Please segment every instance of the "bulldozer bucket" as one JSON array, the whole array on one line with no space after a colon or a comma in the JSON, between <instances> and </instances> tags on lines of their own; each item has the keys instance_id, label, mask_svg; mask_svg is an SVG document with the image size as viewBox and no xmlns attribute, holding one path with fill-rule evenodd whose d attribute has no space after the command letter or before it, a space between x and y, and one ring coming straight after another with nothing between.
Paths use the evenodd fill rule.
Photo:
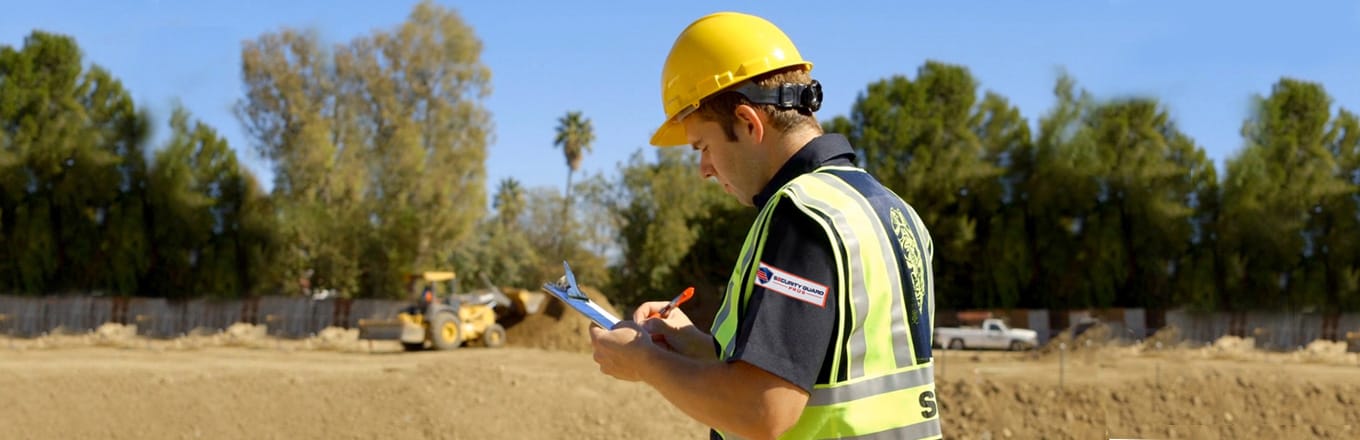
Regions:
<instances>
[{"instance_id":1,"label":"bulldozer bucket","mask_svg":"<svg viewBox=\"0 0 1360 440\"><path fill-rule=\"evenodd\" d=\"M358 326L359 332L358 339L363 340L397 340L401 339L403 330L403 323L398 320L375 320L361 319Z\"/></svg>"},{"instance_id":2,"label":"bulldozer bucket","mask_svg":"<svg viewBox=\"0 0 1360 440\"><path fill-rule=\"evenodd\" d=\"M513 308L521 313L527 315L541 313L547 300L547 294L540 292L533 292L523 289L517 289L507 294L513 304Z\"/></svg>"},{"instance_id":3,"label":"bulldozer bucket","mask_svg":"<svg viewBox=\"0 0 1360 440\"><path fill-rule=\"evenodd\" d=\"M423 342L425 338L425 330L423 325L413 322L409 319L403 319L402 315L395 319L360 319L358 323L359 334L357 339L364 340L397 340L407 343Z\"/></svg>"}]
</instances>

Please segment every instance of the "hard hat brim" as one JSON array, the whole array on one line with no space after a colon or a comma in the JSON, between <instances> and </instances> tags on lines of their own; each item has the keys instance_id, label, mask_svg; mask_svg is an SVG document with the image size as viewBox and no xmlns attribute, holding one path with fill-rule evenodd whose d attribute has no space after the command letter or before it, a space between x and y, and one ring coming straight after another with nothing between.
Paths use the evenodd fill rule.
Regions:
<instances>
[{"instance_id":1,"label":"hard hat brim","mask_svg":"<svg viewBox=\"0 0 1360 440\"><path fill-rule=\"evenodd\" d=\"M651 145L658 147L671 147L685 145L689 143L682 124L676 121L668 120L661 125L653 135L650 141Z\"/></svg>"}]
</instances>

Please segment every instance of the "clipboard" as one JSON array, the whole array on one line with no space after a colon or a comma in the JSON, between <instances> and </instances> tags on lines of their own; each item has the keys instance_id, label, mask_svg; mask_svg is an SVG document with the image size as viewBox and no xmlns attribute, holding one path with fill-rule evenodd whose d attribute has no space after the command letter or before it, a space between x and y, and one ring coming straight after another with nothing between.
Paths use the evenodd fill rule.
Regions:
<instances>
[{"instance_id":1,"label":"clipboard","mask_svg":"<svg viewBox=\"0 0 1360 440\"><path fill-rule=\"evenodd\" d=\"M581 291L573 273L566 261L563 262L565 273L563 279L557 282L551 282L543 284L543 290L560 300L598 325L606 329L611 329L621 320L611 313L589 299L585 293Z\"/></svg>"}]
</instances>

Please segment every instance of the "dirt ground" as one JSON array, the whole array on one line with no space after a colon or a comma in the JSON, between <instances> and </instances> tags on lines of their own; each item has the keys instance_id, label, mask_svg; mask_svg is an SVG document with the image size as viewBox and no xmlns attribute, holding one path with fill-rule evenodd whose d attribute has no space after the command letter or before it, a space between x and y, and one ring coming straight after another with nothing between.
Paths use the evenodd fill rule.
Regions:
<instances>
[{"instance_id":1,"label":"dirt ground","mask_svg":"<svg viewBox=\"0 0 1360 440\"><path fill-rule=\"evenodd\" d=\"M93 334L48 336L36 339L0 339L0 439L89 438L132 439L169 438L408 438L497 439L618 438L679 439L706 438L707 429L683 415L644 385L615 381L601 374L590 357L583 324L567 317L535 316L511 328L508 348L465 347L451 352L402 353L397 343L358 341L353 330L329 329L305 341L265 338L262 328L241 325L219 334L195 334L171 341L138 338L130 328L110 325ZM937 383L946 439L1065 439L1132 438L1245 439L1360 438L1360 359L1340 344L1318 343L1295 353L1268 353L1252 350L1250 341L1227 337L1208 347L1176 345L1174 338L1159 337L1137 345L1102 344L1066 338L1067 350L1050 347L1023 353L956 351L938 353Z\"/></svg>"}]
</instances>

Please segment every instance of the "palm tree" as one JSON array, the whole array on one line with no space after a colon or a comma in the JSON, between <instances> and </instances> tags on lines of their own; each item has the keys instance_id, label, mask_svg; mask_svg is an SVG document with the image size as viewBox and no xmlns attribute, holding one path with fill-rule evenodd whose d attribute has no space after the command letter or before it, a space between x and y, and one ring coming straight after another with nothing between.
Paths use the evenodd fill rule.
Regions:
<instances>
[{"instance_id":1,"label":"palm tree","mask_svg":"<svg viewBox=\"0 0 1360 440\"><path fill-rule=\"evenodd\" d=\"M570 209L573 173L580 167L580 163L584 155L590 152L594 137L593 128L590 120L584 117L580 111L569 111L562 117L558 119L557 133L554 142L554 147L561 147L569 169L564 203L563 224L566 225Z\"/></svg>"},{"instance_id":2,"label":"palm tree","mask_svg":"<svg viewBox=\"0 0 1360 440\"><path fill-rule=\"evenodd\" d=\"M503 225L508 226L517 220L525 207L525 197L522 186L518 180L512 177L501 180L498 186L497 192L493 200L493 206L497 211L497 215Z\"/></svg>"}]
</instances>

